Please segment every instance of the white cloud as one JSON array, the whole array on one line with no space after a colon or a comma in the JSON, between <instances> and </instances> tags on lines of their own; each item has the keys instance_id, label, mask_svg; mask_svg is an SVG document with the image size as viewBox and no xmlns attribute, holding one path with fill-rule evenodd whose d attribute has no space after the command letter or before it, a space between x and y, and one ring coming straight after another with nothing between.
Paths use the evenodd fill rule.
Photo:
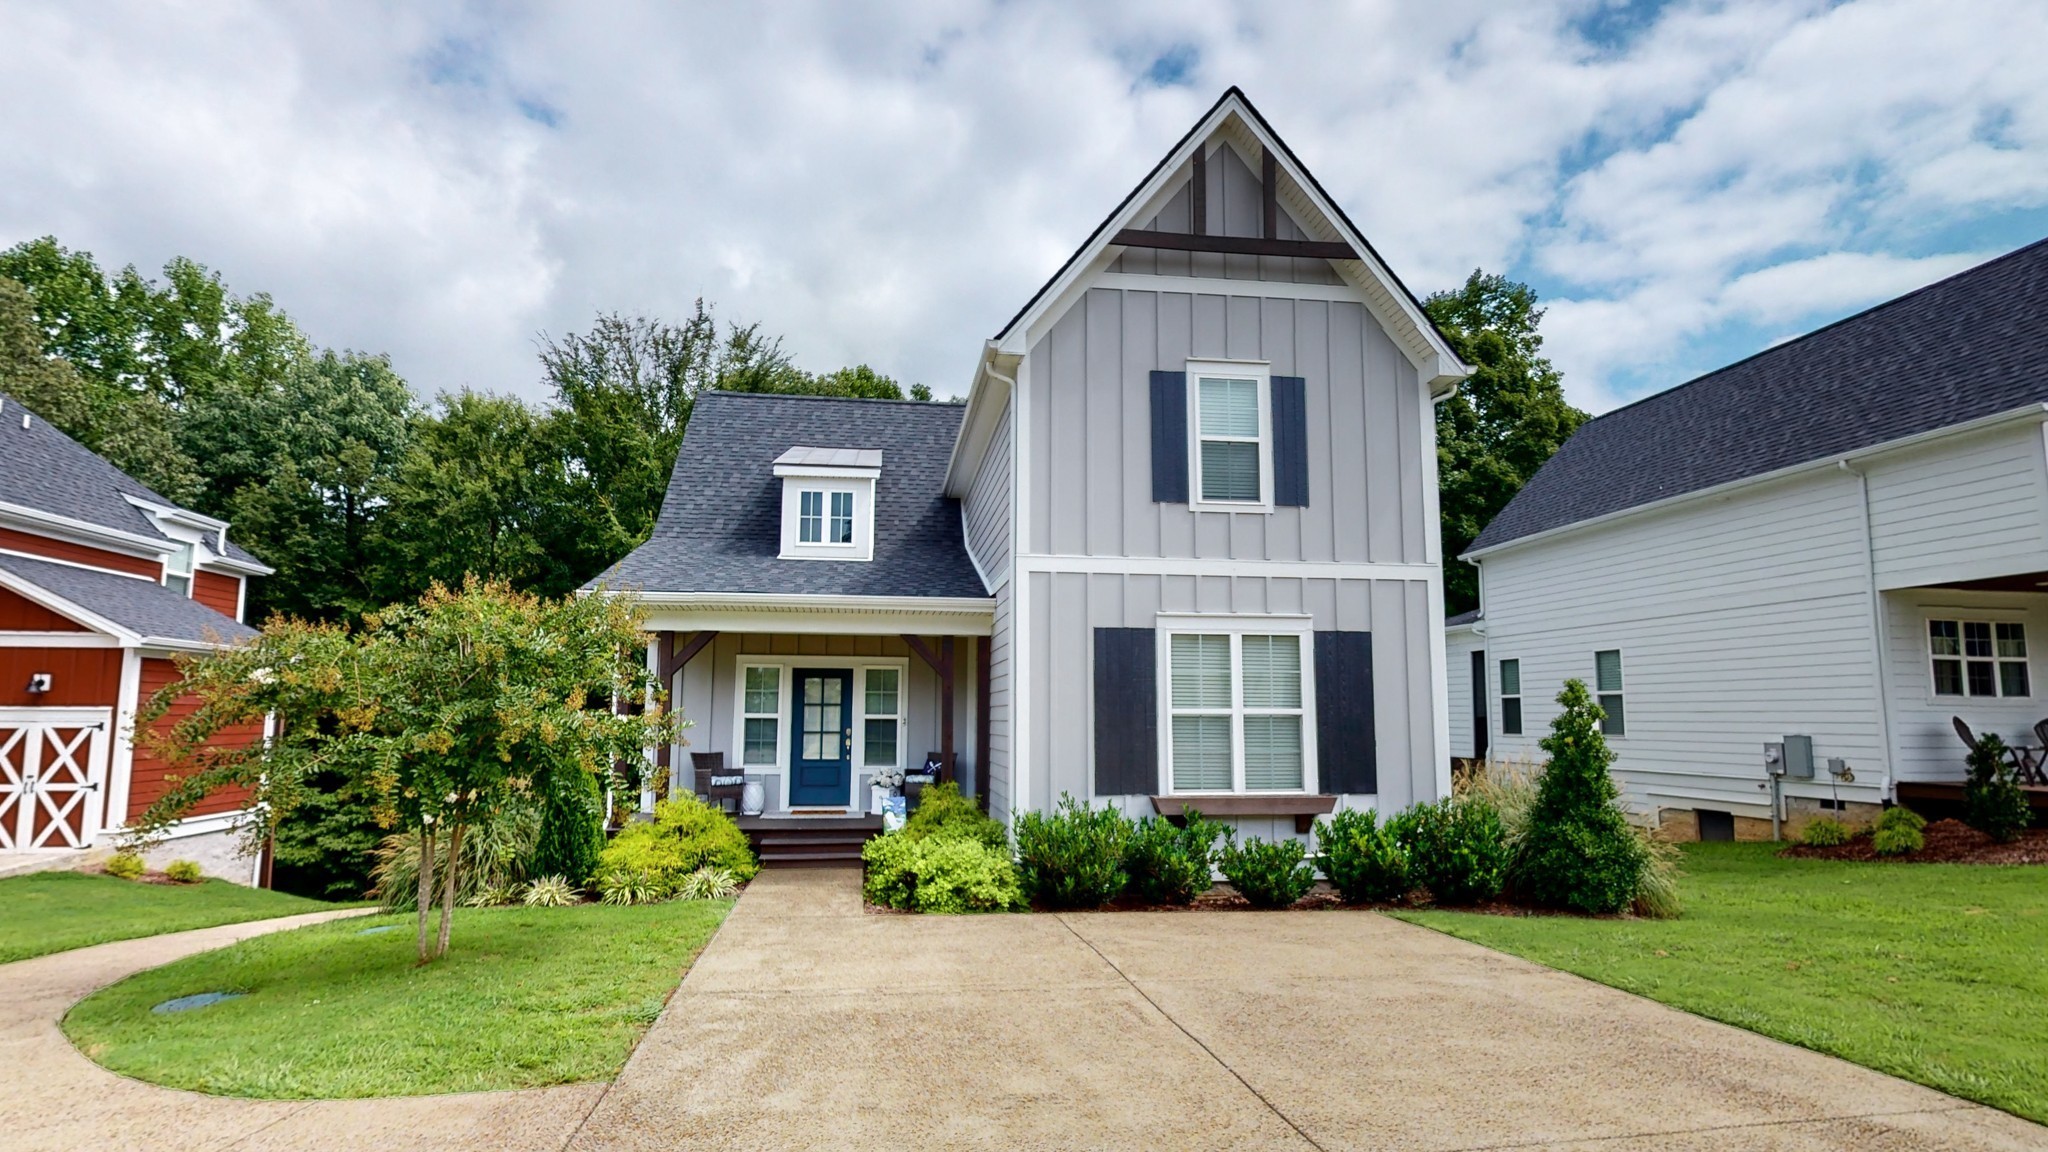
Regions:
<instances>
[{"instance_id":1,"label":"white cloud","mask_svg":"<svg viewBox=\"0 0 2048 1152\"><path fill-rule=\"evenodd\" d=\"M0 245L40 233L149 270L182 253L216 266L239 291L269 290L322 343L387 350L423 392L468 384L535 394L533 334L581 327L600 309L679 315L701 294L730 316L760 320L813 369L857 361L946 392L961 388L975 352L1228 83L1242 85L1415 290L1446 287L1477 265L1536 278L1557 296L1548 341L1579 402L1605 406L1621 373L1643 374L1733 323L1780 328L1872 302L2000 245L1942 233L1950 224L2048 208L2048 96L2033 77L2048 45L2048 11L2024 0L1960 7L1931 0L1670 4L1615 43L1582 30L1617 14L1587 0L1529 4L1220 5L798 4L763 6L266 6L78 8L0 1ZM1142 78L1154 60L1177 49L1185 83L1157 88Z\"/></svg>"}]
</instances>

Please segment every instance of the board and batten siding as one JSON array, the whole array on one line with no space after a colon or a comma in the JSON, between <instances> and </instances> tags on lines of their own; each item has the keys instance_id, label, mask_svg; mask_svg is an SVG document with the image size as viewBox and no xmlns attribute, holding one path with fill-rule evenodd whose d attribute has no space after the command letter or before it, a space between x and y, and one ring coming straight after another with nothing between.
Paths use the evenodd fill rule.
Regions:
<instances>
[{"instance_id":1,"label":"board and batten siding","mask_svg":"<svg viewBox=\"0 0 2048 1152\"><path fill-rule=\"evenodd\" d=\"M1867 466L1874 567L1881 588L1891 589L2048 569L2048 454L2041 425L2029 423L1955 438L1874 460Z\"/></svg>"},{"instance_id":2,"label":"board and batten siding","mask_svg":"<svg viewBox=\"0 0 2048 1152\"><path fill-rule=\"evenodd\" d=\"M1427 563L1431 532L1424 496L1423 394L1412 365L1361 303L1095 288L1056 322L1032 349L1025 374L1027 521L1023 552L1037 555L1356 563ZM1183 369L1190 357L1269 361L1272 373L1306 379L1310 504L1255 514L1192 511L1186 504L1155 504L1151 488L1150 371Z\"/></svg>"},{"instance_id":3,"label":"board and batten siding","mask_svg":"<svg viewBox=\"0 0 2048 1152\"><path fill-rule=\"evenodd\" d=\"M967 547L991 589L1009 578L1012 543L1012 497L1011 408L1006 406L992 435L979 469L963 504Z\"/></svg>"},{"instance_id":4,"label":"board and batten siding","mask_svg":"<svg viewBox=\"0 0 2048 1152\"><path fill-rule=\"evenodd\" d=\"M1109 265L1109 272L1338 285L1344 281L1325 260L1308 258L1189 252L1165 249L1130 248ZM1256 238L1263 234L1263 202L1260 178L1232 147L1224 143L1211 149L1206 167L1206 233L1213 235ZM1180 233L1192 232L1192 160L1188 161L1177 176L1181 184L1155 215L1139 226L1141 230ZM1278 240L1313 239L1281 204L1276 222Z\"/></svg>"},{"instance_id":5,"label":"board and batten siding","mask_svg":"<svg viewBox=\"0 0 2048 1152\"><path fill-rule=\"evenodd\" d=\"M1762 746L1792 733L1812 736L1816 761L1839 755L1859 769L1857 783L1841 790L1842 799L1874 803L1883 788L1885 767L1859 484L1853 474L1828 470L1516 546L1482 559L1494 756L1543 758L1537 744L1559 711L1554 700L1568 677L1594 683L1594 652L1622 650L1626 734L1613 740L1615 775L1631 808L1648 818L1659 808L1705 807L1768 816ZM1523 735L1500 735L1498 667L1502 659L1520 660ZM1825 775L1815 783L1787 783L1788 794L1818 798L1831 796Z\"/></svg>"}]
</instances>

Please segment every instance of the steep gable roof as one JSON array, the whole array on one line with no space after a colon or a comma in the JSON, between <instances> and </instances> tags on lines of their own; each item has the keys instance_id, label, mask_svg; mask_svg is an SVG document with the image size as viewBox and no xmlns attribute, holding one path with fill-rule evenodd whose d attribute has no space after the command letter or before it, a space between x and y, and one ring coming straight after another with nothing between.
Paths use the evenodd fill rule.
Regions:
<instances>
[{"instance_id":1,"label":"steep gable roof","mask_svg":"<svg viewBox=\"0 0 2048 1152\"><path fill-rule=\"evenodd\" d=\"M985 598L987 594L966 553L958 503L942 494L947 457L959 430L963 407L954 404L712 392L697 399L651 539L589 585L642 591ZM776 459L796 447L880 451L883 462L876 484L873 559L865 562L781 558L782 481L773 474Z\"/></svg>"},{"instance_id":2,"label":"steep gable roof","mask_svg":"<svg viewBox=\"0 0 2048 1152\"><path fill-rule=\"evenodd\" d=\"M2048 240L2044 240L1585 423L1482 532L1468 554L1604 515L1841 455L2048 401Z\"/></svg>"}]
</instances>

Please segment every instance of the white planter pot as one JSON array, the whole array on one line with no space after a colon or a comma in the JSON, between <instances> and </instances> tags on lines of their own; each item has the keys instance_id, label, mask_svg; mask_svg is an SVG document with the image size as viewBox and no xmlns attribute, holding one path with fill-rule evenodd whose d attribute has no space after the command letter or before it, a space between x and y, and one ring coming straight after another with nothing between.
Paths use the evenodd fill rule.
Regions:
<instances>
[{"instance_id":1,"label":"white planter pot","mask_svg":"<svg viewBox=\"0 0 2048 1152\"><path fill-rule=\"evenodd\" d=\"M765 810L765 790L761 781L754 779L748 779L743 786L740 808L743 815L758 816Z\"/></svg>"},{"instance_id":2,"label":"white planter pot","mask_svg":"<svg viewBox=\"0 0 2048 1152\"><path fill-rule=\"evenodd\" d=\"M870 786L870 802L869 813L875 815L880 815L884 812L887 799L891 793L890 789L880 786Z\"/></svg>"}]
</instances>

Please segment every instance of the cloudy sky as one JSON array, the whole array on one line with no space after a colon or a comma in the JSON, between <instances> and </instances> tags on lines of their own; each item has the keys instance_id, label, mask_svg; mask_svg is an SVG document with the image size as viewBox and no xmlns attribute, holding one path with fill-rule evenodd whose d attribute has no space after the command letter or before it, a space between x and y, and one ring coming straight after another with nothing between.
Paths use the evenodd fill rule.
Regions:
<instances>
[{"instance_id":1,"label":"cloudy sky","mask_svg":"<svg viewBox=\"0 0 2048 1152\"><path fill-rule=\"evenodd\" d=\"M762 321L812 370L858 361L945 394L962 390L977 350L1227 85L1240 84L1417 293L1452 287L1476 266L1532 282L1549 303L1548 346L1578 404L1603 410L2048 234L2048 5L2038 0L1854 0L1844 3L1381 2L1348 5L1132 3L420 4L0 4L0 246L40 234L147 271L182 253L220 270L237 292L269 291L319 343L385 352L424 394L465 385L537 396L534 335L580 328L599 310L679 316L701 295L724 316Z\"/></svg>"}]
</instances>

